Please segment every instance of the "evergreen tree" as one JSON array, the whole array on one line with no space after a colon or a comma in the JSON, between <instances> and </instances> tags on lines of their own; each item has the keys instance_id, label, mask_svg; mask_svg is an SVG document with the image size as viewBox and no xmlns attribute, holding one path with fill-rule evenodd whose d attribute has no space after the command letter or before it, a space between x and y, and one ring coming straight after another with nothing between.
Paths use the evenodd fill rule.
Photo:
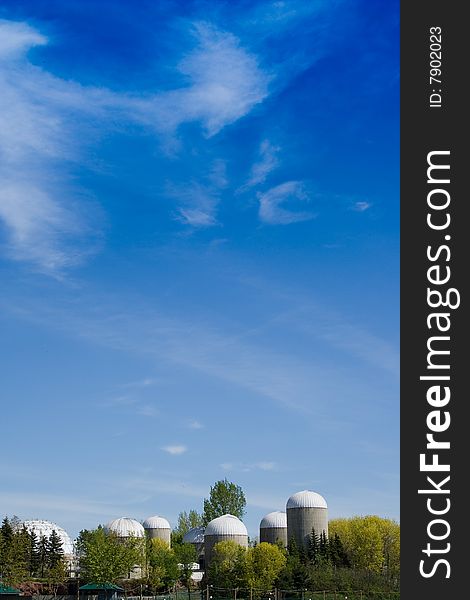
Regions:
<instances>
[{"instance_id":1,"label":"evergreen tree","mask_svg":"<svg viewBox=\"0 0 470 600\"><path fill-rule=\"evenodd\" d=\"M39 540L37 534L33 531L28 532L29 538L28 567L29 573L31 577L37 577L40 569L40 563Z\"/></svg>"},{"instance_id":2,"label":"evergreen tree","mask_svg":"<svg viewBox=\"0 0 470 600\"><path fill-rule=\"evenodd\" d=\"M47 572L48 567L49 549L48 539L44 536L41 536L38 545L38 575L40 578L44 578Z\"/></svg>"},{"instance_id":3,"label":"evergreen tree","mask_svg":"<svg viewBox=\"0 0 470 600\"><path fill-rule=\"evenodd\" d=\"M320 538L316 533L315 528L312 528L311 535L310 533L307 554L308 558L313 564L317 561L320 551Z\"/></svg>"},{"instance_id":4,"label":"evergreen tree","mask_svg":"<svg viewBox=\"0 0 470 600\"><path fill-rule=\"evenodd\" d=\"M62 561L64 552L63 551L63 545L60 537L54 529L47 540L47 565L48 569L55 567L58 563Z\"/></svg>"}]
</instances>

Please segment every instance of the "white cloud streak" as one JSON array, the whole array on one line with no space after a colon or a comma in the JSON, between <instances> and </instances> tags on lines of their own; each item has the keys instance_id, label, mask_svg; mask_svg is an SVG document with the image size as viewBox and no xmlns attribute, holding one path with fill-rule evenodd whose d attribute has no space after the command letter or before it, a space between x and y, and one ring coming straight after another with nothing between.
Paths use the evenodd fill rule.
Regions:
<instances>
[{"instance_id":1,"label":"white cloud streak","mask_svg":"<svg viewBox=\"0 0 470 600\"><path fill-rule=\"evenodd\" d=\"M187 447L186 447L182 445L170 445L162 447L162 450L171 455L181 455L187 452Z\"/></svg>"},{"instance_id":2,"label":"white cloud streak","mask_svg":"<svg viewBox=\"0 0 470 600\"><path fill-rule=\"evenodd\" d=\"M242 190L256 186L265 182L269 174L277 168L279 164L279 160L278 155L280 148L271 144L269 140L265 140L260 144L259 155L259 160L253 164L248 181L242 189Z\"/></svg>"},{"instance_id":3,"label":"white cloud streak","mask_svg":"<svg viewBox=\"0 0 470 600\"><path fill-rule=\"evenodd\" d=\"M259 218L263 223L271 225L282 225L294 223L311 219L315 216L310 212L289 210L283 207L286 203L305 203L309 201L309 196L306 191L303 182L297 181L288 181L272 188L265 192L259 192L257 195L259 202Z\"/></svg>"},{"instance_id":4,"label":"white cloud streak","mask_svg":"<svg viewBox=\"0 0 470 600\"><path fill-rule=\"evenodd\" d=\"M270 78L260 67L256 57L245 50L238 39L230 33L221 31L207 22L194 23L194 34L198 46L179 62L178 70L188 79L189 85L156 95L152 100L153 108L148 105L143 105L144 119L153 118L154 126L160 131L174 132L182 123L194 121L201 123L208 137L215 135L224 127L233 123L247 114L267 97Z\"/></svg>"}]
</instances>

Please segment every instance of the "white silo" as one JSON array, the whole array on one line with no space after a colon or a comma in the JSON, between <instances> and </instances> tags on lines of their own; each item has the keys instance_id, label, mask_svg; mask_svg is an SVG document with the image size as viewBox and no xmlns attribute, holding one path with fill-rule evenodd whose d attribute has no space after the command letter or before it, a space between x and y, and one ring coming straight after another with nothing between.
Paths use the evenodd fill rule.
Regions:
<instances>
[{"instance_id":1,"label":"white silo","mask_svg":"<svg viewBox=\"0 0 470 600\"><path fill-rule=\"evenodd\" d=\"M288 499L286 507L287 517L287 531L288 541L294 538L299 548L303 547L307 549L313 528L319 537L323 532L328 536L328 509L326 501L320 494L312 491L304 490L293 495Z\"/></svg>"},{"instance_id":2,"label":"white silo","mask_svg":"<svg viewBox=\"0 0 470 600\"><path fill-rule=\"evenodd\" d=\"M248 533L246 528L242 521L233 515L226 514L210 521L207 526L204 533L204 544L205 562L206 568L209 565L213 555L213 551L215 544L224 541L232 541L243 547L248 548Z\"/></svg>"},{"instance_id":3,"label":"white silo","mask_svg":"<svg viewBox=\"0 0 470 600\"><path fill-rule=\"evenodd\" d=\"M169 522L164 518L160 516L153 516L149 517L144 521L143 526L147 534L150 539L160 539L166 542L170 547L171 539L171 528Z\"/></svg>"},{"instance_id":4,"label":"white silo","mask_svg":"<svg viewBox=\"0 0 470 600\"><path fill-rule=\"evenodd\" d=\"M287 546L287 516L285 512L279 511L275 511L266 515L262 520L260 524L260 542L265 542L273 544L280 542L285 546Z\"/></svg>"},{"instance_id":5,"label":"white silo","mask_svg":"<svg viewBox=\"0 0 470 600\"><path fill-rule=\"evenodd\" d=\"M143 526L137 521L131 518L126 517L122 517L113 520L107 524L104 528L106 532L110 532L115 533L118 537L123 538L131 537L142 538L145 536L145 531Z\"/></svg>"}]
</instances>

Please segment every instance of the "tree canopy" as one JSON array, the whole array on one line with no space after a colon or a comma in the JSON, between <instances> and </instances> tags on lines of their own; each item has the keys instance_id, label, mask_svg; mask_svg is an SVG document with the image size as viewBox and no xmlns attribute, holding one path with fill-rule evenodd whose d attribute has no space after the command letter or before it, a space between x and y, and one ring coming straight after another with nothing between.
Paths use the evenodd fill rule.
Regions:
<instances>
[{"instance_id":1,"label":"tree canopy","mask_svg":"<svg viewBox=\"0 0 470 600\"><path fill-rule=\"evenodd\" d=\"M246 501L245 495L241 487L225 479L217 481L211 488L209 499L204 500L203 522L205 526L213 519L226 514L231 514L241 519L245 513Z\"/></svg>"}]
</instances>

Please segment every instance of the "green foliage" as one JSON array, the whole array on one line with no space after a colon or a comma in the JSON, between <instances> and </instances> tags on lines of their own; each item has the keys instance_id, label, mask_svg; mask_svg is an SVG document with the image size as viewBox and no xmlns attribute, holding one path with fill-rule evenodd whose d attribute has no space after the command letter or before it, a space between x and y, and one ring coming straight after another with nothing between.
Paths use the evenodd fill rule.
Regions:
<instances>
[{"instance_id":1,"label":"green foliage","mask_svg":"<svg viewBox=\"0 0 470 600\"><path fill-rule=\"evenodd\" d=\"M101 584L110 583L115 583L119 580L128 576L136 566L142 568L144 560L144 540L132 537L126 538L119 538L114 532L106 532L101 526L91 531L84 530L80 533L78 541L78 549L80 562L81 578L84 582Z\"/></svg>"},{"instance_id":2,"label":"green foliage","mask_svg":"<svg viewBox=\"0 0 470 600\"><path fill-rule=\"evenodd\" d=\"M241 519L245 513L246 499L243 491L241 487L225 479L216 482L211 488L209 499L204 500L203 524L205 525L215 518L227 514L233 515Z\"/></svg>"},{"instance_id":3,"label":"green foliage","mask_svg":"<svg viewBox=\"0 0 470 600\"><path fill-rule=\"evenodd\" d=\"M4 584L13 586L17 585L26 579L29 573L29 554L30 540L28 532L23 528L19 527L19 522L15 517L11 520L5 517L0 528L0 571L2 574L2 580Z\"/></svg>"},{"instance_id":4,"label":"green foliage","mask_svg":"<svg viewBox=\"0 0 470 600\"><path fill-rule=\"evenodd\" d=\"M400 526L394 521L374 516L367 516L363 517L355 517L348 519L337 519L330 522L330 535L338 535L341 539L345 551L352 567L357 570L362 570L374 573L380 573L397 580L399 576L400 564Z\"/></svg>"},{"instance_id":5,"label":"green foliage","mask_svg":"<svg viewBox=\"0 0 470 600\"><path fill-rule=\"evenodd\" d=\"M217 543L214 547L212 556L208 571L208 578L211 585L221 588L239 588L245 586L247 578L246 549L235 542L230 540Z\"/></svg>"},{"instance_id":6,"label":"green foliage","mask_svg":"<svg viewBox=\"0 0 470 600\"><path fill-rule=\"evenodd\" d=\"M181 537L185 535L190 529L204 525L203 524L203 515L199 514L197 511L192 509L188 512L184 511L179 513L177 525L173 532L181 535Z\"/></svg>"},{"instance_id":7,"label":"green foliage","mask_svg":"<svg viewBox=\"0 0 470 600\"><path fill-rule=\"evenodd\" d=\"M246 551L245 558L246 565L245 569L246 577L246 587L261 589L271 589L285 565L287 561L286 555L278 546L263 542L251 548Z\"/></svg>"},{"instance_id":8,"label":"green foliage","mask_svg":"<svg viewBox=\"0 0 470 600\"><path fill-rule=\"evenodd\" d=\"M165 541L158 539L148 539L146 547L147 569L147 583L150 589L155 591L160 590L166 590L171 588L178 579L179 575L178 560L175 553L168 545Z\"/></svg>"},{"instance_id":9,"label":"green foliage","mask_svg":"<svg viewBox=\"0 0 470 600\"><path fill-rule=\"evenodd\" d=\"M198 556L195 548L192 544L184 543L175 547L174 550L180 570L179 578L182 584L189 590L191 586L192 565L197 562Z\"/></svg>"}]
</instances>

